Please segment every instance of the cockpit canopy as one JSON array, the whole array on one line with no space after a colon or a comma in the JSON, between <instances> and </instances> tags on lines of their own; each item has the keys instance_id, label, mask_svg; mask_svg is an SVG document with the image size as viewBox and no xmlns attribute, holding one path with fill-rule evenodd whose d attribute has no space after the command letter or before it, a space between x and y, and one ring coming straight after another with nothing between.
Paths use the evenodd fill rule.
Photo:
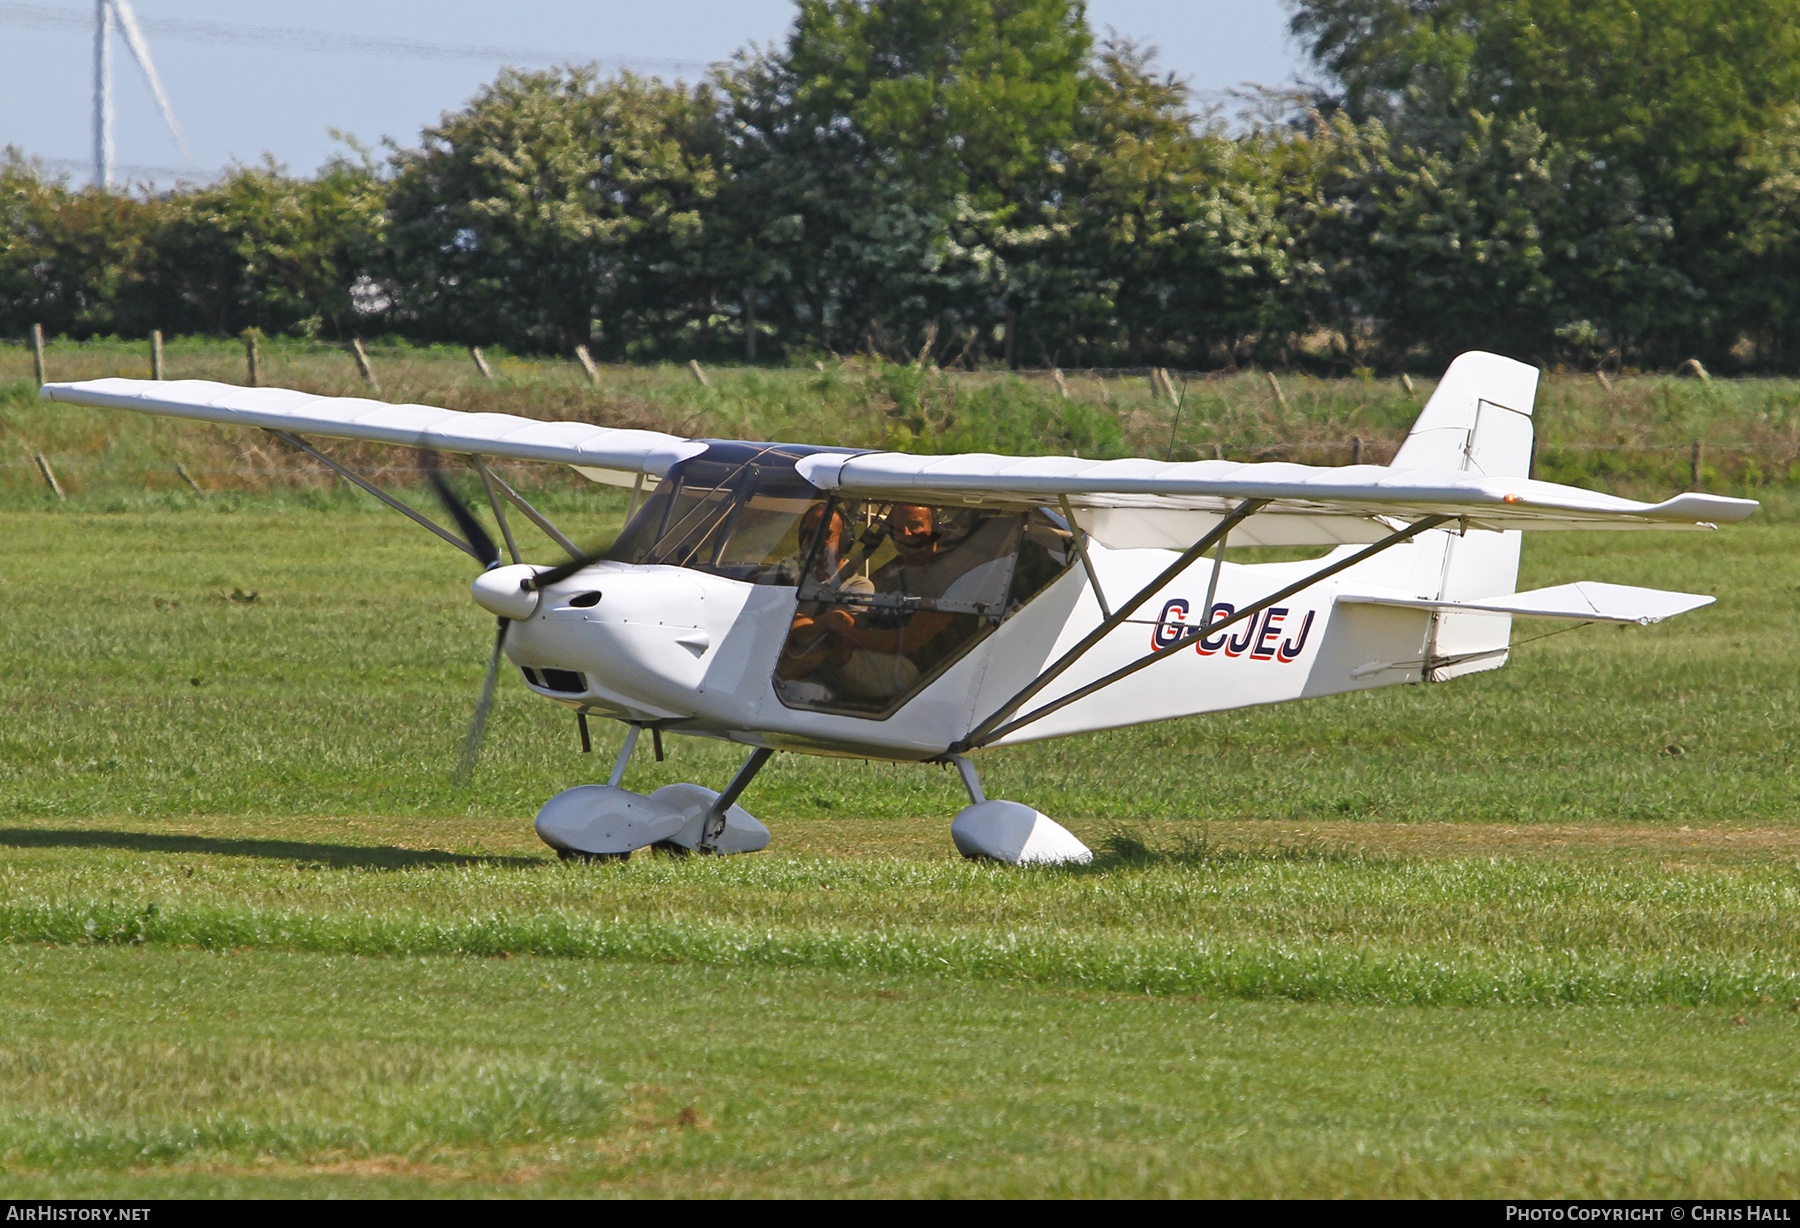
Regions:
<instances>
[{"instance_id":1,"label":"cockpit canopy","mask_svg":"<svg viewBox=\"0 0 1800 1228\"><path fill-rule=\"evenodd\" d=\"M793 462L813 452L845 450L734 443L714 443L704 454L676 465L618 539L608 557L618 562L688 567L746 583L796 587L798 606L774 679L775 690L786 705L880 719L895 711L1073 563L1073 538L1063 518L1042 509L926 505L827 496L797 474Z\"/></svg>"}]
</instances>

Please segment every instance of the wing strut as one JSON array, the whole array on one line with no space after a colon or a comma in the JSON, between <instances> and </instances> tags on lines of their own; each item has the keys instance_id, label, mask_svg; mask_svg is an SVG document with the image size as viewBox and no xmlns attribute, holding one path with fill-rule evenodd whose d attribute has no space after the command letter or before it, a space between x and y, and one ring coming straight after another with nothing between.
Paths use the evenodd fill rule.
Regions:
<instances>
[{"instance_id":1,"label":"wing strut","mask_svg":"<svg viewBox=\"0 0 1800 1228\"><path fill-rule=\"evenodd\" d=\"M1214 635L1231 626L1261 614L1263 610L1366 559L1426 531L1458 519L1451 515L1427 516L1352 555L1298 581L1216 623L1207 623L1206 616L1178 639L1105 676L1007 723L1001 723L1053 678L1113 628L1105 623L966 737L949 749L954 754L988 745L1192 645L1196 640ZM1133 610L1166 584L1174 574L1202 555L1216 537L1220 539L1245 514L1246 503L1182 556L1168 571L1136 595L1122 613Z\"/></svg>"},{"instance_id":2,"label":"wing strut","mask_svg":"<svg viewBox=\"0 0 1800 1228\"><path fill-rule=\"evenodd\" d=\"M494 477L480 456L471 456L470 460L473 466L481 477L491 510L500 528L513 563L520 563L522 559L503 509L503 505L495 490Z\"/></svg>"},{"instance_id":3,"label":"wing strut","mask_svg":"<svg viewBox=\"0 0 1800 1228\"><path fill-rule=\"evenodd\" d=\"M478 561L483 562L477 551L468 543L451 533L412 508L388 495L352 471L307 444L298 437L282 430L270 429L269 433L283 442L306 453L327 466L355 485L406 516Z\"/></svg>"},{"instance_id":4,"label":"wing strut","mask_svg":"<svg viewBox=\"0 0 1800 1228\"><path fill-rule=\"evenodd\" d=\"M1112 614L1098 576L1091 562L1087 548L1086 535L1076 521L1073 509L1066 495L1058 497L1062 512L1071 530L1078 554L1104 619L1110 619Z\"/></svg>"},{"instance_id":5,"label":"wing strut","mask_svg":"<svg viewBox=\"0 0 1800 1228\"><path fill-rule=\"evenodd\" d=\"M1237 524L1263 507L1267 500L1250 499L1243 502L1186 551L1160 575L1144 587L1077 644L951 748L949 753L959 753L984 745L993 740L993 731L1126 620L1143 604L1206 553L1217 541L1221 541Z\"/></svg>"},{"instance_id":6,"label":"wing strut","mask_svg":"<svg viewBox=\"0 0 1800 1228\"><path fill-rule=\"evenodd\" d=\"M492 483L540 529L573 558L581 558L583 553L579 548L511 487L497 474L484 468L484 476L491 479Z\"/></svg>"}]
</instances>

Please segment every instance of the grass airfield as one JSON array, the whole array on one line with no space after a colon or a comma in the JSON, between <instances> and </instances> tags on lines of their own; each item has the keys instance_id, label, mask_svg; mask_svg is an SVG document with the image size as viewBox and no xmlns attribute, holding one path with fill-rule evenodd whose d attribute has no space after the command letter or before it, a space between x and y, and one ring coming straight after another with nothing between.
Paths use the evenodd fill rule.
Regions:
<instances>
[{"instance_id":1,"label":"grass airfield","mask_svg":"<svg viewBox=\"0 0 1800 1228\"><path fill-rule=\"evenodd\" d=\"M776 836L754 857L563 866L530 833L531 814L554 791L604 775L619 737L608 730L584 759L569 716L503 681L483 764L468 788L449 780L492 630L466 597L467 561L388 513L317 495L72 502L53 511L0 511L0 656L0 1088L0 1196L582 1194L1800 1196L1794 1160L1800 1123L1800 833L1794 740L1800 679L1800 533L1781 499L1751 526L1715 534L1542 534L1527 542L1521 588L1583 578L1719 593L1721 604L1653 628L1586 628L1523 646L1508 669L1466 680L1175 722L999 752L982 763L990 793L1035 803L1102 852L1091 868L1017 871L961 863L947 838L961 788L944 772L778 756L744 800ZM627 785L723 781L738 761L731 749L672 737L668 762L635 761ZM579 532L597 536L618 510L602 502ZM1519 641L1563 625L1519 623Z\"/></svg>"}]
</instances>

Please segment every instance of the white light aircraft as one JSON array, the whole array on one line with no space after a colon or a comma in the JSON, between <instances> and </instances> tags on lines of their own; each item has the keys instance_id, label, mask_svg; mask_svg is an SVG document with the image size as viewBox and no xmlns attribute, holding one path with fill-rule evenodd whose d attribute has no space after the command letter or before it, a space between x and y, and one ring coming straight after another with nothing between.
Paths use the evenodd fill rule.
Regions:
<instances>
[{"instance_id":1,"label":"white light aircraft","mask_svg":"<svg viewBox=\"0 0 1800 1228\"><path fill-rule=\"evenodd\" d=\"M558 793L538 813L536 831L565 857L624 857L643 847L734 853L766 847L770 832L736 801L775 751L956 766L971 798L950 831L963 854L1014 863L1086 861L1092 854L1065 828L1025 804L985 798L971 757L996 747L1171 718L1407 683L1440 682L1505 664L1513 618L1649 624L1712 602L1712 597L1590 582L1515 592L1523 531L1703 528L1747 518L1757 503L1690 492L1650 504L1529 478L1537 370L1494 354L1466 353L1452 364L1389 467L913 454L711 439L193 381L100 380L43 386L46 399L259 427L313 456L471 555L486 568L472 583L473 601L499 619L493 654L465 751L465 768L478 745L503 654L535 694L575 710L586 747L589 715L628 725L610 780ZM369 441L467 457L481 479L511 562L440 477L432 476L461 537L384 493L307 442L304 435ZM590 479L632 488L633 513L610 548L586 554L488 467L491 458L571 465ZM703 736L743 744L751 753L723 792L680 783L641 796L620 784L642 730ZM524 562L505 513L512 506L570 556L555 566ZM1330 548L1310 562L1228 563L1227 548L1274 545Z\"/></svg>"}]
</instances>

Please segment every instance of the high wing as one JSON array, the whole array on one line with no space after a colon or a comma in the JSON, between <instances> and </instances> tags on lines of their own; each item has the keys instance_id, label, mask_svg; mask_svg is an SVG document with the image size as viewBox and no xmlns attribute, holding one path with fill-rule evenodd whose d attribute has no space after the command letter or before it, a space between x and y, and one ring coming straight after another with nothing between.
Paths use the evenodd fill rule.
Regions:
<instances>
[{"instance_id":1,"label":"high wing","mask_svg":"<svg viewBox=\"0 0 1800 1228\"><path fill-rule=\"evenodd\" d=\"M1450 515L1464 530L1698 528L1742 520L1758 507L1753 501L1688 493L1654 505L1529 479L1537 369L1500 355L1472 350L1452 361L1390 466L1316 467L1285 463L1183 462L977 455L925 457L885 453L807 457L798 464L803 475L821 488L888 500L1054 503L1081 510L1081 528L1114 548L1148 546L1182 549L1211 532L1235 506L1253 502L1258 513L1231 530L1230 545L1326 545L1378 542L1400 522Z\"/></svg>"},{"instance_id":2,"label":"high wing","mask_svg":"<svg viewBox=\"0 0 1800 1228\"><path fill-rule=\"evenodd\" d=\"M155 381L114 378L71 383L48 383L41 388L41 397L54 401L159 414L243 426L516 460L563 463L578 467L595 480L629 484L637 473L660 479L676 463L705 451L707 445L660 432L602 427L572 422L548 422L503 414L462 412L431 406L320 396L278 388L252 388L201 380Z\"/></svg>"},{"instance_id":3,"label":"high wing","mask_svg":"<svg viewBox=\"0 0 1800 1228\"><path fill-rule=\"evenodd\" d=\"M1082 509L1081 528L1109 546L1183 548L1202 537L1236 505L1257 500L1258 514L1233 529L1230 545L1328 545L1375 542L1391 531L1395 521L1451 515L1466 529L1534 529L1708 528L1745 519L1759 506L1755 501L1692 493L1651 504L1558 484L1482 472L1477 437L1529 442L1529 407L1537 373L1530 368L1493 355L1469 354L1453 364L1398 458L1402 466L1319 467L1285 463L1179 462L990 455L920 456L890 452L819 452L796 463L801 475L823 490L886 500L1061 505ZM705 452L709 444L658 432L559 422L200 381L100 380L43 386L45 399L283 431L509 459L571 464L593 480L630 485L638 475L660 479L678 462ZM1435 435L1468 441L1454 455L1435 442L1418 449L1413 441Z\"/></svg>"},{"instance_id":4,"label":"high wing","mask_svg":"<svg viewBox=\"0 0 1800 1228\"><path fill-rule=\"evenodd\" d=\"M1528 478L1496 478L1474 473L1372 466L1317 467L1283 463L1237 463L1219 460L1171 463L1140 459L1097 461L1059 457L1018 458L992 455L923 456L878 453L808 457L798 464L804 476L821 488L886 499L1059 502L1106 512L1130 510L1135 525L1169 524L1171 538L1196 539L1211 521L1245 499L1267 500L1258 517L1297 517L1318 531L1324 518L1414 518L1427 515L1451 515L1464 519L1467 527L1493 529L1699 528L1741 521L1757 509L1756 501L1690 493L1652 504ZM1083 526L1105 542L1110 515L1096 515ZM1347 534L1321 538L1325 543L1364 540ZM1259 544L1312 544L1298 539ZM1374 523L1368 531L1378 536L1388 530Z\"/></svg>"}]
</instances>

